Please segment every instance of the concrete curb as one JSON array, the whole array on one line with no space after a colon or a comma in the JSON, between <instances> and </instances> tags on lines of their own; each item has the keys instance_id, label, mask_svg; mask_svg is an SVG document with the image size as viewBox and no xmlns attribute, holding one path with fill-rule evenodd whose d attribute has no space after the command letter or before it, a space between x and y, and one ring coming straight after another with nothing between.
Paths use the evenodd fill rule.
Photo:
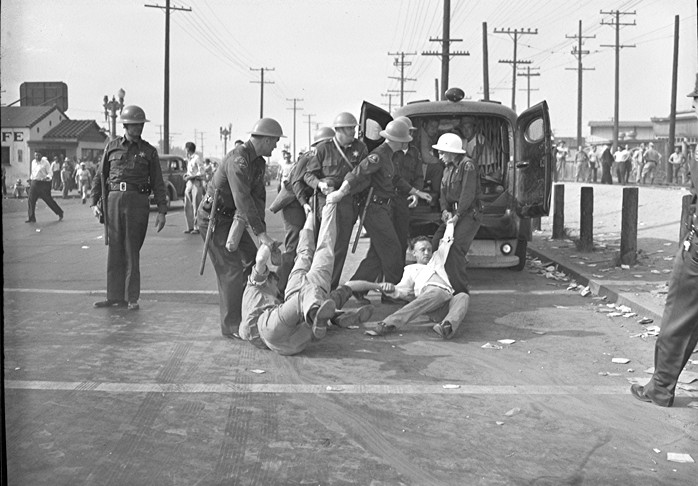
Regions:
<instances>
[{"instance_id":1,"label":"concrete curb","mask_svg":"<svg viewBox=\"0 0 698 486\"><path fill-rule=\"evenodd\" d=\"M658 325L661 321L664 306L654 305L647 299L643 299L641 294L630 292L626 292L616 289L602 281L594 278L589 275L579 271L571 266L561 262L559 258L546 251L534 248L529 245L527 250L530 255L543 261L549 261L558 266L559 270L567 274L579 283L588 286L590 290L594 295L607 297L609 303L614 303L618 305L625 305L629 307L641 317L649 317Z\"/></svg>"}]
</instances>

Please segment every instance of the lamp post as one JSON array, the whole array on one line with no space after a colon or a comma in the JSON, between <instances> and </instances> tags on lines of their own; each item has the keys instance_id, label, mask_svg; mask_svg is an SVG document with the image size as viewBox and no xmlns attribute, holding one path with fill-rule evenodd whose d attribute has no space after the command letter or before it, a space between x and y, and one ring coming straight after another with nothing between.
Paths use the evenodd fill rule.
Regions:
<instances>
[{"instance_id":1,"label":"lamp post","mask_svg":"<svg viewBox=\"0 0 698 486\"><path fill-rule=\"evenodd\" d=\"M111 102L106 94L103 99L103 104L105 117L105 121L108 121L108 117L111 117L110 134L112 139L116 138L116 127L117 109L120 115L124 105L125 91L120 88L117 94L118 100L113 96Z\"/></svg>"},{"instance_id":2,"label":"lamp post","mask_svg":"<svg viewBox=\"0 0 698 486\"><path fill-rule=\"evenodd\" d=\"M224 158L227 153L227 141L230 137L232 132L232 124L229 123L228 128L220 127L220 137L224 142L224 151L223 156Z\"/></svg>"}]
</instances>

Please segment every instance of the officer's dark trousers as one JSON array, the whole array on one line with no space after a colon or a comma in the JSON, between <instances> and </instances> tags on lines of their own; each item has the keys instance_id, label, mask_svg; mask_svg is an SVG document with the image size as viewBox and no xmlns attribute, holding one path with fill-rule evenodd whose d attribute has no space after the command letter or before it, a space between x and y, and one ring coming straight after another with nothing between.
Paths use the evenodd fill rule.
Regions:
<instances>
[{"instance_id":1,"label":"officer's dark trousers","mask_svg":"<svg viewBox=\"0 0 698 486\"><path fill-rule=\"evenodd\" d=\"M238 332L241 319L242 295L256 255L257 247L247 231L243 232L237 251L229 252L224 248L233 218L219 216L209 246L208 255L216 272L219 295L219 302L221 321L221 331L224 336L231 337ZM197 220L202 238L205 239L209 221L209 213L201 208L205 205L202 203L199 208Z\"/></svg>"},{"instance_id":2,"label":"officer's dark trousers","mask_svg":"<svg viewBox=\"0 0 698 486\"><path fill-rule=\"evenodd\" d=\"M612 163L608 162L601 162L602 172L601 183L604 184L612 184L612 172L611 174L612 167Z\"/></svg>"},{"instance_id":3,"label":"officer's dark trousers","mask_svg":"<svg viewBox=\"0 0 698 486\"><path fill-rule=\"evenodd\" d=\"M469 294L469 281L466 269L466 256L471 245L480 226L482 217L479 211L470 210L459 219L454 229L454 241L450 249L445 265L446 272L455 293L465 292ZM432 241L433 252L437 250L440 241L444 234L446 228L446 224L442 223L434 235Z\"/></svg>"},{"instance_id":4,"label":"officer's dark trousers","mask_svg":"<svg viewBox=\"0 0 698 486\"><path fill-rule=\"evenodd\" d=\"M650 381L644 388L644 394L657 404L670 407L673 403L676 385L679 376L698 343L698 236L694 236L691 249L687 251L681 248L675 258L659 335L656 342L654 359L655 371Z\"/></svg>"},{"instance_id":5,"label":"officer's dark trousers","mask_svg":"<svg viewBox=\"0 0 698 486\"><path fill-rule=\"evenodd\" d=\"M405 258L410 232L410 212L408 206L408 202L406 197L399 196L393 199L393 224L401 246L402 265L405 266Z\"/></svg>"},{"instance_id":6,"label":"officer's dark trousers","mask_svg":"<svg viewBox=\"0 0 698 486\"><path fill-rule=\"evenodd\" d=\"M63 215L63 211L53 198L51 194L51 181L44 181L32 180L29 188L28 199L28 221L35 221L35 215L36 203L38 199L42 199L47 205L56 215L61 216Z\"/></svg>"},{"instance_id":7,"label":"officer's dark trousers","mask_svg":"<svg viewBox=\"0 0 698 486\"><path fill-rule=\"evenodd\" d=\"M279 290L284 294L289 276L293 267L299 241L300 233L305 223L305 212L298 201L293 201L282 209L282 218L285 230L284 249L281 264L277 270L279 278Z\"/></svg>"},{"instance_id":8,"label":"officer's dark trousers","mask_svg":"<svg viewBox=\"0 0 698 486\"><path fill-rule=\"evenodd\" d=\"M335 255L331 285L333 291L339 284L343 268L347 255L352 235L352 231L358 215L358 210L353 201L353 197L347 196L342 199L337 205L337 233L335 245ZM318 196L319 208L320 213L325 206L325 196Z\"/></svg>"},{"instance_id":9,"label":"officer's dark trousers","mask_svg":"<svg viewBox=\"0 0 698 486\"><path fill-rule=\"evenodd\" d=\"M107 204L109 237L109 242L107 266L107 300L136 302L139 298L140 290L140 251L146 236L149 217L149 196L135 191L110 191Z\"/></svg>"},{"instance_id":10,"label":"officer's dark trousers","mask_svg":"<svg viewBox=\"0 0 698 486\"><path fill-rule=\"evenodd\" d=\"M397 283L401 280L404 268L404 254L400 254L401 245L395 228L393 224L393 213L392 206L387 204L380 205L372 202L367 209L364 225L370 238L370 246L366 256L361 262L354 275L350 280L358 280L375 281L382 275L385 282Z\"/></svg>"}]
</instances>

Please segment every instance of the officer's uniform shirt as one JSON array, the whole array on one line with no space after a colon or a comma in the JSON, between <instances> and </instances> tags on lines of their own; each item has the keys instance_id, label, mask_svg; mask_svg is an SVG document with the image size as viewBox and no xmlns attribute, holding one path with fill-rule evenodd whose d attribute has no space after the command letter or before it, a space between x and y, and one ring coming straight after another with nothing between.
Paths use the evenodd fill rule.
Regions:
<instances>
[{"instance_id":1,"label":"officer's uniform shirt","mask_svg":"<svg viewBox=\"0 0 698 486\"><path fill-rule=\"evenodd\" d=\"M51 170L50 165L46 157L42 157L38 162L35 158L32 162L32 168L30 176L31 180L44 181L48 181L52 180L52 174Z\"/></svg>"},{"instance_id":2,"label":"officer's uniform shirt","mask_svg":"<svg viewBox=\"0 0 698 486\"><path fill-rule=\"evenodd\" d=\"M264 221L266 194L264 179L266 168L266 161L262 156L258 156L252 142L248 141L229 152L213 175L211 182L208 186L207 194L213 196L215 189L219 189L219 207L227 209L233 209L245 219L256 235L266 232L266 226Z\"/></svg>"},{"instance_id":3,"label":"officer's uniform shirt","mask_svg":"<svg viewBox=\"0 0 698 486\"><path fill-rule=\"evenodd\" d=\"M139 186L144 186L149 184L153 194L160 213L167 214L166 192L157 150L143 139L131 142L124 136L120 136L108 143L103 154L102 163L99 177L105 177L107 186L111 184L117 184L122 182ZM95 183L92 192L93 205L97 205L101 194L101 183Z\"/></svg>"},{"instance_id":4,"label":"officer's uniform shirt","mask_svg":"<svg viewBox=\"0 0 698 486\"><path fill-rule=\"evenodd\" d=\"M350 163L346 162L339 151L335 142L335 138L318 143L315 154L308 162L305 178L306 183L315 190L319 182L322 180L330 179L337 190L340 187L346 176L350 172L363 160L367 157L368 151L365 145L362 141L355 139L348 145L340 148Z\"/></svg>"},{"instance_id":5,"label":"officer's uniform shirt","mask_svg":"<svg viewBox=\"0 0 698 486\"><path fill-rule=\"evenodd\" d=\"M444 170L441 186L441 192L440 203L442 211L447 210L452 212L453 203L458 203L456 214L461 217L470 210L478 206L480 194L479 174L474 164L469 158L461 157L460 160L447 164Z\"/></svg>"},{"instance_id":6,"label":"officer's uniform shirt","mask_svg":"<svg viewBox=\"0 0 698 486\"><path fill-rule=\"evenodd\" d=\"M414 146L410 144L406 152L399 151L401 152L397 154L398 160L398 168L401 175L410 186L420 190L422 190L424 183L424 173L422 167L422 161L418 149ZM399 194L405 197L409 196L409 191L405 192L401 190Z\"/></svg>"},{"instance_id":7,"label":"officer's uniform shirt","mask_svg":"<svg viewBox=\"0 0 698 486\"><path fill-rule=\"evenodd\" d=\"M314 190L306 184L304 177L307 171L307 167L308 163L315 154L315 149L313 148L303 154L298 160L291 174L290 181L292 189L297 199L301 206L309 203L309 198L311 198Z\"/></svg>"},{"instance_id":8,"label":"officer's uniform shirt","mask_svg":"<svg viewBox=\"0 0 698 486\"><path fill-rule=\"evenodd\" d=\"M402 193L409 193L412 187L400 174L400 172L394 159L396 154L388 144L389 143L385 142L372 151L370 155L361 161L357 167L351 172L346 175L345 179L349 184L352 193L356 192L365 186L365 182L369 181L374 190L374 197L381 199L389 199L394 197L399 190Z\"/></svg>"}]
</instances>

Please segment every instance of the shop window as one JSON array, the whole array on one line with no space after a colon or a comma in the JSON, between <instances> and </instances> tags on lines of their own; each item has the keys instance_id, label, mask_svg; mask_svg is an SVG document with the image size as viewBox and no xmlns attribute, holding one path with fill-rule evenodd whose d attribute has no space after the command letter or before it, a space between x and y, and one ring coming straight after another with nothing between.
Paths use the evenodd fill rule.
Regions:
<instances>
[{"instance_id":1,"label":"shop window","mask_svg":"<svg viewBox=\"0 0 698 486\"><path fill-rule=\"evenodd\" d=\"M22 163L23 161L23 151L22 149L18 149L17 154L17 158L19 163Z\"/></svg>"}]
</instances>

